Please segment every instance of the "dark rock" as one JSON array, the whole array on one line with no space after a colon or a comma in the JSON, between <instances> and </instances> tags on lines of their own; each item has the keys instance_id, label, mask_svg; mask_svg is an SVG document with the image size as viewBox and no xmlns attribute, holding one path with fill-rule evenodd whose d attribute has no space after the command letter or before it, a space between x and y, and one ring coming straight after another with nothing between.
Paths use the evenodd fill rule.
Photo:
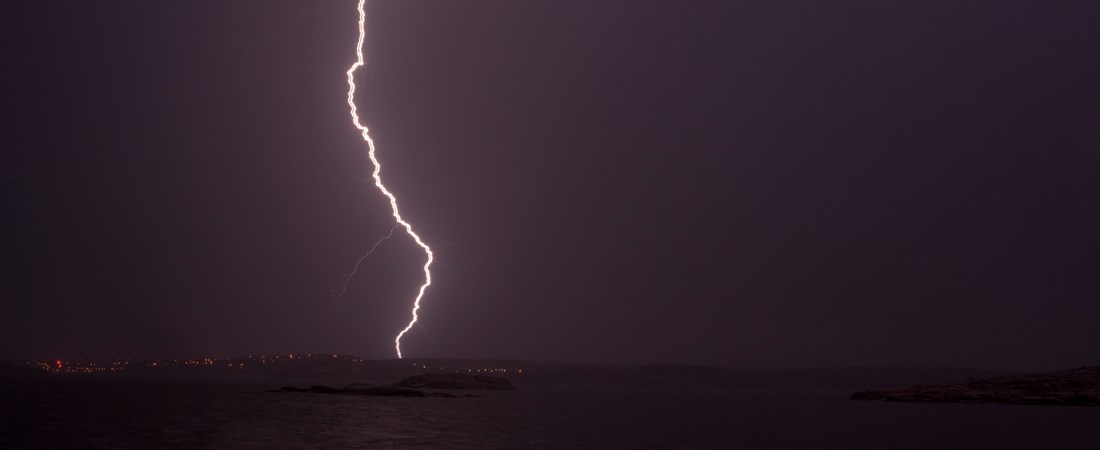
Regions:
<instances>
[{"instance_id":1,"label":"dark rock","mask_svg":"<svg viewBox=\"0 0 1100 450\"><path fill-rule=\"evenodd\" d=\"M901 402L960 403L990 403L1013 404L1088 406L1100 406L1100 366L1054 372L996 377L949 384L931 385L916 385L908 389L882 390L871 390L853 393L850 399L855 400L879 400Z\"/></svg>"},{"instance_id":2,"label":"dark rock","mask_svg":"<svg viewBox=\"0 0 1100 450\"><path fill-rule=\"evenodd\" d=\"M416 375L404 379L394 385L398 387L411 388L446 389L474 389L497 390L515 390L514 386L506 379L497 377L474 375L438 373Z\"/></svg>"},{"instance_id":3,"label":"dark rock","mask_svg":"<svg viewBox=\"0 0 1100 450\"><path fill-rule=\"evenodd\" d=\"M320 385L315 385L308 388L284 387L270 392L299 392L346 395L381 396L398 397L423 397L427 394L416 390L393 387L364 387L360 388L350 386L343 389L336 389L331 387Z\"/></svg>"},{"instance_id":4,"label":"dark rock","mask_svg":"<svg viewBox=\"0 0 1100 450\"><path fill-rule=\"evenodd\" d=\"M339 393L350 395L387 396L394 397L425 397L424 393L416 390L391 387L370 387L361 389L353 388L348 388L338 392Z\"/></svg>"},{"instance_id":5,"label":"dark rock","mask_svg":"<svg viewBox=\"0 0 1100 450\"><path fill-rule=\"evenodd\" d=\"M885 400L885 395L881 392L873 390L869 390L867 391L857 392L852 394L850 398L852 400Z\"/></svg>"},{"instance_id":6,"label":"dark rock","mask_svg":"<svg viewBox=\"0 0 1100 450\"><path fill-rule=\"evenodd\" d=\"M515 390L512 384L506 379L494 377L455 374L424 374L403 379L399 383L389 386L372 386L367 383L353 383L342 389L338 389L321 385L315 385L306 389L287 386L275 392L303 392L328 394L399 397L422 397L457 398L458 395L442 392L435 392L427 393L411 388L444 389L470 389Z\"/></svg>"}]
</instances>

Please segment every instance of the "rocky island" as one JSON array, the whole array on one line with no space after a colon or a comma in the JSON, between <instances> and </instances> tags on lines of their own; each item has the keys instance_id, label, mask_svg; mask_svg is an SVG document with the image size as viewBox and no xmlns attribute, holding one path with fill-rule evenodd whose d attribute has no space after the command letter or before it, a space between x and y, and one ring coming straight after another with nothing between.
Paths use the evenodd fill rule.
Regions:
<instances>
[{"instance_id":1,"label":"rocky island","mask_svg":"<svg viewBox=\"0 0 1100 450\"><path fill-rule=\"evenodd\" d=\"M446 373L426 373L405 378L393 386L400 388L456 389L514 390L514 386L506 379L497 377Z\"/></svg>"},{"instance_id":2,"label":"rocky island","mask_svg":"<svg viewBox=\"0 0 1100 450\"><path fill-rule=\"evenodd\" d=\"M983 403L1049 405L1100 406L1100 365L1063 371L1021 375L1000 376L957 383L930 385L916 385L908 389L884 390L869 390L853 393L851 400L872 400L904 402L951 403Z\"/></svg>"},{"instance_id":3,"label":"rocky island","mask_svg":"<svg viewBox=\"0 0 1100 450\"><path fill-rule=\"evenodd\" d=\"M398 397L438 397L455 398L460 396L443 392L424 392L417 389L472 389L495 390L515 390L514 386L506 379L497 377L456 374L422 374L405 378L397 383L386 386L375 386L365 383L354 383L340 389L322 385L315 385L308 388L299 388L287 386L272 392L279 392L290 393L295 392L329 394Z\"/></svg>"},{"instance_id":4,"label":"rocky island","mask_svg":"<svg viewBox=\"0 0 1100 450\"><path fill-rule=\"evenodd\" d=\"M315 385L308 388L297 388L287 386L273 392L299 392L329 394L374 396L397 397L444 397L453 398L458 396L450 394L438 392L427 393L412 389L407 389L384 386L373 387L355 386L350 386L340 389L322 385Z\"/></svg>"}]
</instances>

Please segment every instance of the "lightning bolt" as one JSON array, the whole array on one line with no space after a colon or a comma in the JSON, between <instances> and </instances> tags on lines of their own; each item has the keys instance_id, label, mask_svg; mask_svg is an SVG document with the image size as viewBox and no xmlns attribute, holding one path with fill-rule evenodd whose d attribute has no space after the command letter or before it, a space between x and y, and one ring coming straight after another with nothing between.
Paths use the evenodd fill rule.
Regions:
<instances>
[{"instance_id":1,"label":"lightning bolt","mask_svg":"<svg viewBox=\"0 0 1100 450\"><path fill-rule=\"evenodd\" d=\"M346 72L349 88L347 96L347 103L349 107L353 125L361 131L362 138L368 144L368 155L373 165L373 171L372 175L375 185L382 194L388 198L394 218L398 225L403 227L408 235L422 248L426 255L426 261L423 266L424 280L414 300L411 312L411 319L408 323L396 336L394 340L397 357L402 359L401 344L401 339L417 322L421 302L426 290L431 284L431 276L430 267L434 258L431 248L415 233L410 223L404 220L399 211L396 196L385 187L380 176L381 166L376 156L376 149L367 127L361 123L354 100L356 85L354 81L354 72L364 65L363 46L365 39L365 0L358 0L358 38L356 50L356 60Z\"/></svg>"},{"instance_id":2,"label":"lightning bolt","mask_svg":"<svg viewBox=\"0 0 1100 450\"><path fill-rule=\"evenodd\" d=\"M355 276L362 262L370 256L382 243L391 238L396 230L400 225L396 223L391 229L387 235L383 236L374 243L369 249L356 263L352 271L344 275L341 280L340 286L334 291L334 295L337 312L339 312L340 302L347 289L347 285L351 278Z\"/></svg>"}]
</instances>

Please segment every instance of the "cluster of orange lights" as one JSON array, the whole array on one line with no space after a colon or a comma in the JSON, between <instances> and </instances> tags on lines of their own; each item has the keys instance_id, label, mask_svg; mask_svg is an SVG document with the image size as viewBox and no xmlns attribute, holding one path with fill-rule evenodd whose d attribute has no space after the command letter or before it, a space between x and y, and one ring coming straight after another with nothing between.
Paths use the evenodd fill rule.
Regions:
<instances>
[{"instance_id":1,"label":"cluster of orange lights","mask_svg":"<svg viewBox=\"0 0 1100 450\"><path fill-rule=\"evenodd\" d=\"M514 372L519 374L523 373L523 369L516 369L494 368L482 368L474 369L470 368L472 369L467 369L467 372L486 373L507 373Z\"/></svg>"},{"instance_id":2,"label":"cluster of orange lights","mask_svg":"<svg viewBox=\"0 0 1100 450\"><path fill-rule=\"evenodd\" d=\"M203 367L238 370L244 369L246 365L261 366L276 364L283 364L302 361L344 361L363 365L368 361L363 358L333 354L288 354L286 355L250 355L246 357L230 358L216 358L156 360L137 361L133 366L156 369ZM120 372L124 370L130 370L131 362L127 360L100 360L90 361L72 360L66 361L59 359L53 362L43 361L26 361L28 366L45 372L83 374ZM421 362L413 362L412 367L423 371L478 374L522 375L524 370L520 368L453 366L436 366Z\"/></svg>"},{"instance_id":3,"label":"cluster of orange lights","mask_svg":"<svg viewBox=\"0 0 1100 450\"><path fill-rule=\"evenodd\" d=\"M366 360L345 356L340 356L336 354L322 354L317 355L307 354L270 355L249 355L246 359L264 364L279 362L300 361L309 360L346 359L355 362L361 362Z\"/></svg>"},{"instance_id":4,"label":"cluster of orange lights","mask_svg":"<svg viewBox=\"0 0 1100 450\"><path fill-rule=\"evenodd\" d=\"M121 372L129 365L129 361L121 360L104 361L96 362L74 361L66 362L59 359L52 364L41 361L31 361L27 363L29 366L37 368L44 371L59 373L73 373L80 374L103 373Z\"/></svg>"},{"instance_id":5,"label":"cluster of orange lights","mask_svg":"<svg viewBox=\"0 0 1100 450\"><path fill-rule=\"evenodd\" d=\"M222 367L244 369L244 363L234 362L232 358L204 358L202 359L172 360L156 360L147 362L145 366L151 368L173 367L184 366L195 366Z\"/></svg>"},{"instance_id":6,"label":"cluster of orange lights","mask_svg":"<svg viewBox=\"0 0 1100 450\"><path fill-rule=\"evenodd\" d=\"M514 374L522 374L524 369L516 368L471 368L467 367L459 368L441 366L437 369L441 372L460 373L464 371L467 373L479 373ZM431 366L427 364L413 363L412 366L419 369L431 370Z\"/></svg>"}]
</instances>

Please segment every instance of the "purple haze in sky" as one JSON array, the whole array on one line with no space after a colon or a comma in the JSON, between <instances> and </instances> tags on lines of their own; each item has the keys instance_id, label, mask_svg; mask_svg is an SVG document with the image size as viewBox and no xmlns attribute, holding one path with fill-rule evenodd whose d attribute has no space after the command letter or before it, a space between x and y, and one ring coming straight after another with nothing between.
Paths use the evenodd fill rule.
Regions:
<instances>
[{"instance_id":1,"label":"purple haze in sky","mask_svg":"<svg viewBox=\"0 0 1100 450\"><path fill-rule=\"evenodd\" d=\"M401 344L409 356L495 357L618 363L675 362L755 366L942 365L1034 370L1093 364L1100 349L1100 208L1100 63L1099 6L1093 1L802 0L694 1L406 1L369 1L366 46L357 105L377 144L387 186L400 198L401 212L436 253L430 302ZM117 2L9 2L0 6L0 42L4 42L2 166L6 273L0 306L0 357L187 356L304 352L346 353L387 359L423 275L424 254L409 237L398 233L361 264L336 310L331 291L363 253L394 225L388 204L373 188L360 134L348 123L345 72L355 53L355 1Z\"/></svg>"}]
</instances>

